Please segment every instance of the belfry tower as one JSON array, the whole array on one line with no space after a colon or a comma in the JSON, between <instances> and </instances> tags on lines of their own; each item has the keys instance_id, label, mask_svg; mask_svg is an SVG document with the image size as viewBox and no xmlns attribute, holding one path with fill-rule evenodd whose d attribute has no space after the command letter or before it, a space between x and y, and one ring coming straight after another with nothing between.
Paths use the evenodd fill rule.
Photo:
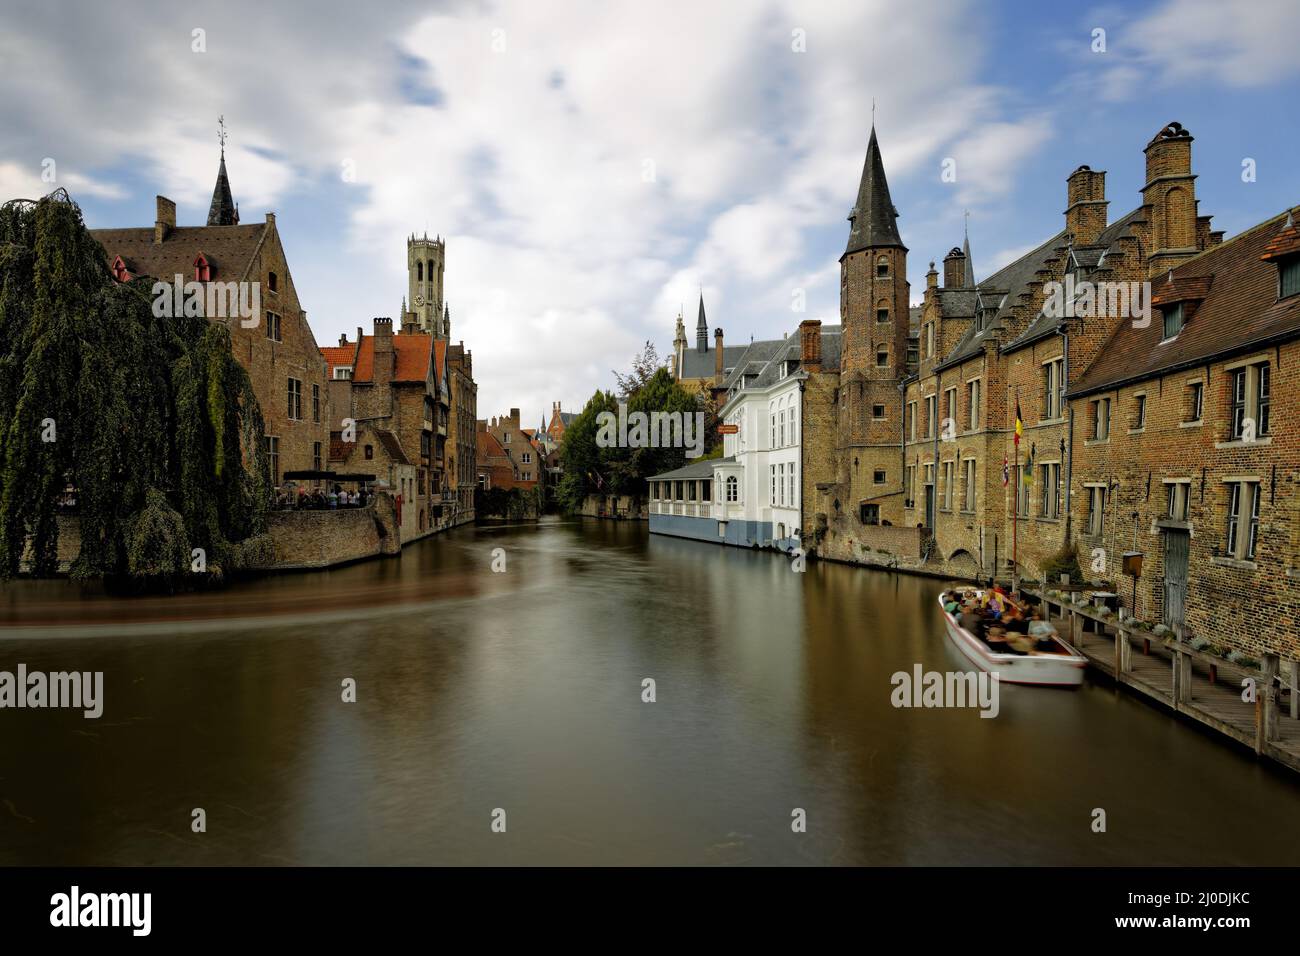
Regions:
<instances>
[{"instance_id":1,"label":"belfry tower","mask_svg":"<svg viewBox=\"0 0 1300 956\"><path fill-rule=\"evenodd\" d=\"M422 237L408 236L408 307L415 316L419 331L445 340L449 334L444 298L445 242L440 236L430 240L426 233Z\"/></svg>"}]
</instances>

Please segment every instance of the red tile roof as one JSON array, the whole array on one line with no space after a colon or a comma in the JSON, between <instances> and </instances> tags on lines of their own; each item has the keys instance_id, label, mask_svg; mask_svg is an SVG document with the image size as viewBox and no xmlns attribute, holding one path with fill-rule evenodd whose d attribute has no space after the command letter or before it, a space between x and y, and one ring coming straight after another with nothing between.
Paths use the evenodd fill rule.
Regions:
<instances>
[{"instance_id":1,"label":"red tile roof","mask_svg":"<svg viewBox=\"0 0 1300 956\"><path fill-rule=\"evenodd\" d=\"M433 336L427 334L399 333L392 336L395 360L391 379L396 382L424 382L429 373L434 341ZM375 366L374 336L362 334L359 350L356 344L320 348L328 366L327 374L332 377L334 364L349 365L355 361L352 381L362 383L373 383Z\"/></svg>"},{"instance_id":2,"label":"red tile roof","mask_svg":"<svg viewBox=\"0 0 1300 956\"><path fill-rule=\"evenodd\" d=\"M1278 300L1278 266L1262 258L1278 237L1285 234L1284 213L1198 255L1173 270L1173 289L1201 291L1205 297L1197 304L1179 333L1171 340L1163 342L1163 323L1159 314L1153 314L1146 328L1136 328L1133 321L1123 321L1075 386L1069 391L1071 395L1089 394L1179 369L1204 364L1229 354L1249 351L1271 342L1300 336L1300 294ZM1153 299L1170 290L1167 275L1152 282Z\"/></svg>"},{"instance_id":3,"label":"red tile roof","mask_svg":"<svg viewBox=\"0 0 1300 956\"><path fill-rule=\"evenodd\" d=\"M351 343L344 346L333 346L323 347L319 349L325 360L327 378L333 378L334 366L352 366L354 361L356 352L356 343Z\"/></svg>"},{"instance_id":4,"label":"red tile roof","mask_svg":"<svg viewBox=\"0 0 1300 956\"><path fill-rule=\"evenodd\" d=\"M477 456L481 461L493 457L509 458L501 444L490 432L483 430L476 431L477 439Z\"/></svg>"},{"instance_id":5,"label":"red tile roof","mask_svg":"<svg viewBox=\"0 0 1300 956\"><path fill-rule=\"evenodd\" d=\"M1268 244L1261 258L1268 260L1284 257L1300 251L1300 231L1294 223L1294 216L1291 225L1282 229Z\"/></svg>"}]
</instances>

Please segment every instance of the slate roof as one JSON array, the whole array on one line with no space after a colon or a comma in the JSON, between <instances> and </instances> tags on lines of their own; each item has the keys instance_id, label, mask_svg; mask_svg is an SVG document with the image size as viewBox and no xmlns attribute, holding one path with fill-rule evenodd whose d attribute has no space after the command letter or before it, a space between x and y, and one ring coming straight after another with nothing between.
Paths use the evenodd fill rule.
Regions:
<instances>
[{"instance_id":1,"label":"slate roof","mask_svg":"<svg viewBox=\"0 0 1300 956\"><path fill-rule=\"evenodd\" d=\"M712 378L715 372L715 364L716 348L711 346L704 352L700 352L693 348L687 348L683 353L682 369L678 371L678 378L689 379ZM732 368L748 346L726 346L724 341L723 357L724 373L726 369Z\"/></svg>"},{"instance_id":2,"label":"slate roof","mask_svg":"<svg viewBox=\"0 0 1300 956\"><path fill-rule=\"evenodd\" d=\"M238 212L231 193L224 157L223 148L213 195L207 220L207 226L217 226L234 225L238 223Z\"/></svg>"},{"instance_id":3,"label":"slate roof","mask_svg":"<svg viewBox=\"0 0 1300 956\"><path fill-rule=\"evenodd\" d=\"M711 478L714 467L723 464L730 464L735 462L735 456L729 456L724 458L696 461L678 469L649 477L645 480L666 480Z\"/></svg>"},{"instance_id":4,"label":"slate roof","mask_svg":"<svg viewBox=\"0 0 1300 956\"><path fill-rule=\"evenodd\" d=\"M210 278L214 281L242 281L269 225L263 222L252 224L171 228L161 243L154 243L155 232L153 227L90 230L92 236L104 247L108 265L120 254L132 275L170 281L178 273L187 281L195 279L194 262L201 251L210 266Z\"/></svg>"},{"instance_id":5,"label":"slate roof","mask_svg":"<svg viewBox=\"0 0 1300 956\"><path fill-rule=\"evenodd\" d=\"M1099 236L1097 241L1089 247L1076 248L1073 253L1082 266L1093 268L1110 248L1122 238L1132 233L1132 224L1141 219L1142 209L1138 208L1110 224ZM1056 333L1060 318L1040 313L1022 334L1001 348L1004 353L1011 352ZM1014 301L1017 290L1013 288L1013 295L1008 301ZM1031 280L1034 273L1030 273L1025 281Z\"/></svg>"},{"instance_id":6,"label":"slate roof","mask_svg":"<svg viewBox=\"0 0 1300 956\"><path fill-rule=\"evenodd\" d=\"M904 248L896 224L898 212L891 199L878 144L874 124L870 136L856 203L849 216L851 224L850 234L844 255L875 247L895 247Z\"/></svg>"},{"instance_id":7,"label":"slate roof","mask_svg":"<svg viewBox=\"0 0 1300 956\"><path fill-rule=\"evenodd\" d=\"M1073 398L1184 368L1201 366L1230 354L1248 352L1269 343L1300 336L1300 294L1278 300L1277 265L1265 258L1280 240L1287 243L1285 212L1203 252L1172 270L1173 283L1157 277L1152 286L1153 300L1170 302L1187 295L1205 295L1189 313L1186 324L1172 340L1163 341L1163 321L1155 311L1147 328L1136 328L1132 321L1122 322L1068 395ZM1300 207L1295 207L1289 215L1300 215Z\"/></svg>"}]
</instances>

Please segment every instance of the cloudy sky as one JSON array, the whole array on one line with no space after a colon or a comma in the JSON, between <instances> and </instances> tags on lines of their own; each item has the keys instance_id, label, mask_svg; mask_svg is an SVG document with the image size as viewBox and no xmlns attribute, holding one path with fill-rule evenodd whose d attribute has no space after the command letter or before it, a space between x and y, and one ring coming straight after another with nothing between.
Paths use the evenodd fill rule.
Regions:
<instances>
[{"instance_id":1,"label":"cloudy sky","mask_svg":"<svg viewBox=\"0 0 1300 956\"><path fill-rule=\"evenodd\" d=\"M780 335L806 316L837 321L837 268L875 106L875 119L918 298L928 262L960 242L965 210L980 279L1062 227L1067 173L1083 162L1107 170L1112 219L1137 205L1145 144L1163 124L1177 119L1193 133L1200 208L1230 235L1300 200L1297 178L1300 6L1288 0L1174 0L1094 6L1035 3L811 2L768 0L621 2L272 3L158 4L149 12L87 1L74 16L54 3L0 1L0 200L49 192L40 172L47 157L94 227L151 225L156 192L177 200L182 225L204 221L217 166L216 117L227 119L229 177L245 223L274 209L298 291L320 345L399 309L405 290L405 237L413 231L448 236L447 286L454 332L474 353L481 417L519 406L530 424L556 399L575 410L650 338L666 356L681 306L691 334L701 287L710 319L733 342ZM1245 159L1254 159L1256 180L1242 182ZM941 178L946 159L955 160L956 181ZM807 312L792 309L799 289Z\"/></svg>"}]
</instances>

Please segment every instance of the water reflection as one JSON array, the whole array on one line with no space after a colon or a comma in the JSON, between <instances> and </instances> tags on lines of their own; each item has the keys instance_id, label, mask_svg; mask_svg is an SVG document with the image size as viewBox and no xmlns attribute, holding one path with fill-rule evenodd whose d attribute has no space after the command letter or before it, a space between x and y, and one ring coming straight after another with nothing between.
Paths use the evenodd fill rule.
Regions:
<instances>
[{"instance_id":1,"label":"water reflection","mask_svg":"<svg viewBox=\"0 0 1300 956\"><path fill-rule=\"evenodd\" d=\"M635 524L551 521L543 525L457 531L410 548L400 559L244 583L219 594L123 601L83 596L68 582L19 582L4 588L0 668L104 670L106 715L95 722L67 712L0 710L0 864L599 863L906 863L1300 863L1296 783L1128 696L1089 683L1076 693L1003 686L1000 716L984 721L973 711L892 708L890 674L901 669L963 669L933 608L940 582L815 563L800 576L785 557L649 536ZM1216 824L1225 815L1250 820L1259 839ZM1108 833L1090 832L1094 807L1107 809ZM807 810L808 833L791 832L791 810ZM507 573L489 570L494 547L507 549ZM189 830L194 807L207 810L208 832ZM341 701L341 680L356 679L358 702ZM496 807L508 814L505 835L489 830ZM641 702L643 679L655 680L657 702Z\"/></svg>"}]
</instances>

